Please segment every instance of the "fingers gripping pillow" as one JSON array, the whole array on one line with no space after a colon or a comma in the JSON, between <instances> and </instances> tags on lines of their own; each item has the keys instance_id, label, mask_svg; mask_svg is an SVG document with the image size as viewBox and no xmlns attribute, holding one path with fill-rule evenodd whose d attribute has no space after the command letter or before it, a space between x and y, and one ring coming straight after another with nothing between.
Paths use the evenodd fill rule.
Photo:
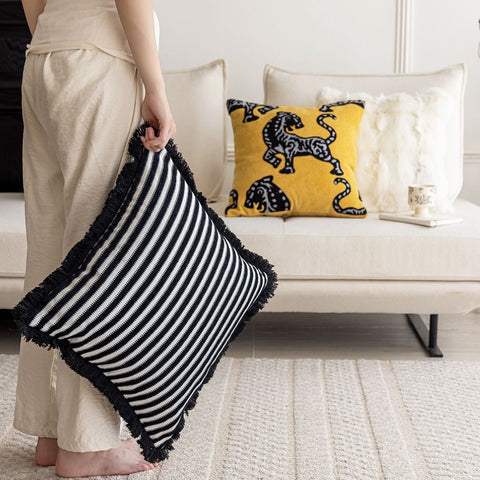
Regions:
<instances>
[{"instance_id":1,"label":"fingers gripping pillow","mask_svg":"<svg viewBox=\"0 0 480 480\"><path fill-rule=\"evenodd\" d=\"M67 364L76 372L90 380L110 401L124 419L147 460L156 461L166 458L184 425L184 414L195 405L200 389L211 377L229 342L239 334L248 319L261 309L276 287L276 275L267 261L244 248L219 217L207 206L205 198L196 190L191 172L172 142L158 154L143 148L139 138L146 131L143 123L131 138L129 151L135 159L125 165L101 212L83 239L72 248L61 265L15 307L14 318L24 337L48 348L58 348Z\"/></svg>"}]
</instances>

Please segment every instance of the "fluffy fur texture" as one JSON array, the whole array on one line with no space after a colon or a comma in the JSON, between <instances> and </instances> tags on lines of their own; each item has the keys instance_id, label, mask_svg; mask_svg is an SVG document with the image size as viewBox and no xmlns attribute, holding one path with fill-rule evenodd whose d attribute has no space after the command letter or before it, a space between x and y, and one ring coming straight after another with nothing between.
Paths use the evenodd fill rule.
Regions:
<instances>
[{"instance_id":1,"label":"fluffy fur texture","mask_svg":"<svg viewBox=\"0 0 480 480\"><path fill-rule=\"evenodd\" d=\"M442 213L450 211L454 199L449 191L447 143L447 137L449 133L449 123L452 113L453 103L445 89L432 88L416 95L402 93L374 96L370 94L343 92L330 88L321 88L317 100L319 104L329 103L348 98L360 98L365 100L365 111L358 140L358 159L356 175L363 202L369 211L383 211L394 212L410 210L407 199L407 189L409 184L432 183L437 185L437 212Z\"/></svg>"}]
</instances>

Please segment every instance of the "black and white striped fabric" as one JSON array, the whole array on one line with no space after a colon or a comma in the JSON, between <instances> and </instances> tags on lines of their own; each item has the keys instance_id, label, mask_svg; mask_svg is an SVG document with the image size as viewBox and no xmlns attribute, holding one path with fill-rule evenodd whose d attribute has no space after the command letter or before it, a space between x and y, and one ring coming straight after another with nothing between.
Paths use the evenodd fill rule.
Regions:
<instances>
[{"instance_id":1,"label":"black and white striped fabric","mask_svg":"<svg viewBox=\"0 0 480 480\"><path fill-rule=\"evenodd\" d=\"M210 379L221 356L243 327L246 320L255 314L273 294L277 279L268 261L244 248L196 190L191 173L172 142L159 153L148 152L140 143L139 136L144 134L145 124L136 131L130 142L130 152L135 159L125 165L102 211L82 241L73 247L60 267L38 287L27 294L14 310L14 317L21 332L27 339L49 348L59 348L64 359L71 368L88 379L106 395L125 420L139 443L146 460L164 460L184 425L184 414L195 405L199 390Z\"/></svg>"}]
</instances>

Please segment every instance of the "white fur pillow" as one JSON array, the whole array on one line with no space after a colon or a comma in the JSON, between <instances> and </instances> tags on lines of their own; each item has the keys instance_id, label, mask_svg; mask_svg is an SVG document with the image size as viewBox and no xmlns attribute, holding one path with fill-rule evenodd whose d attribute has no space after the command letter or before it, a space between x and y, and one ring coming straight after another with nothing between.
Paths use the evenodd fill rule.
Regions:
<instances>
[{"instance_id":1,"label":"white fur pillow","mask_svg":"<svg viewBox=\"0 0 480 480\"><path fill-rule=\"evenodd\" d=\"M451 201L448 197L447 142L449 131L449 121L452 115L453 102L447 91L439 88L431 88L419 94L398 93L376 96L365 93L349 93L326 87L320 89L317 99L318 104L331 103L347 99L362 99L366 104L358 141L358 161L356 175L360 192L367 209L371 211L387 211L392 212L409 210L407 199L407 188L409 184L424 183L432 183L437 185L437 212L447 212L451 210Z\"/></svg>"},{"instance_id":2,"label":"white fur pillow","mask_svg":"<svg viewBox=\"0 0 480 480\"><path fill-rule=\"evenodd\" d=\"M453 103L451 98L445 90L438 88L432 88L416 95L401 93L375 96L370 94L343 92L328 87L319 89L317 104L333 103L340 100L357 98L364 100L366 104L358 141L358 161L356 175L362 198L369 211L388 211L392 212L408 210L407 191L408 184L423 183L432 183L437 185L437 210L442 213L451 210L451 202L448 198L448 173L445 167L447 160L447 142L449 119L452 115Z\"/></svg>"}]
</instances>

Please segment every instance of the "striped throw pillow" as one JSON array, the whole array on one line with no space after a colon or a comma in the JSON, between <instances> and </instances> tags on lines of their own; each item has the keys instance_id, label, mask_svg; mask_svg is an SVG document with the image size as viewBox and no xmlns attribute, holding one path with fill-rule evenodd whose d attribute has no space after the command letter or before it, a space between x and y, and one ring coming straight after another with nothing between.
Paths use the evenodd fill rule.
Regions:
<instances>
[{"instance_id":1,"label":"striped throw pillow","mask_svg":"<svg viewBox=\"0 0 480 480\"><path fill-rule=\"evenodd\" d=\"M272 295L276 285L276 276L270 264L255 253L248 251L207 204L205 198L196 189L191 172L172 141L159 154L145 150L139 139L148 124L142 124L129 142L133 161L125 164L101 212L83 239L72 248L61 265L15 307L14 317L23 337L47 348L58 348L67 364L76 372L90 380L110 401L126 422L148 461L165 460L184 425L184 414L194 407L201 388L212 376L220 358L248 320L259 311Z\"/></svg>"}]
</instances>

